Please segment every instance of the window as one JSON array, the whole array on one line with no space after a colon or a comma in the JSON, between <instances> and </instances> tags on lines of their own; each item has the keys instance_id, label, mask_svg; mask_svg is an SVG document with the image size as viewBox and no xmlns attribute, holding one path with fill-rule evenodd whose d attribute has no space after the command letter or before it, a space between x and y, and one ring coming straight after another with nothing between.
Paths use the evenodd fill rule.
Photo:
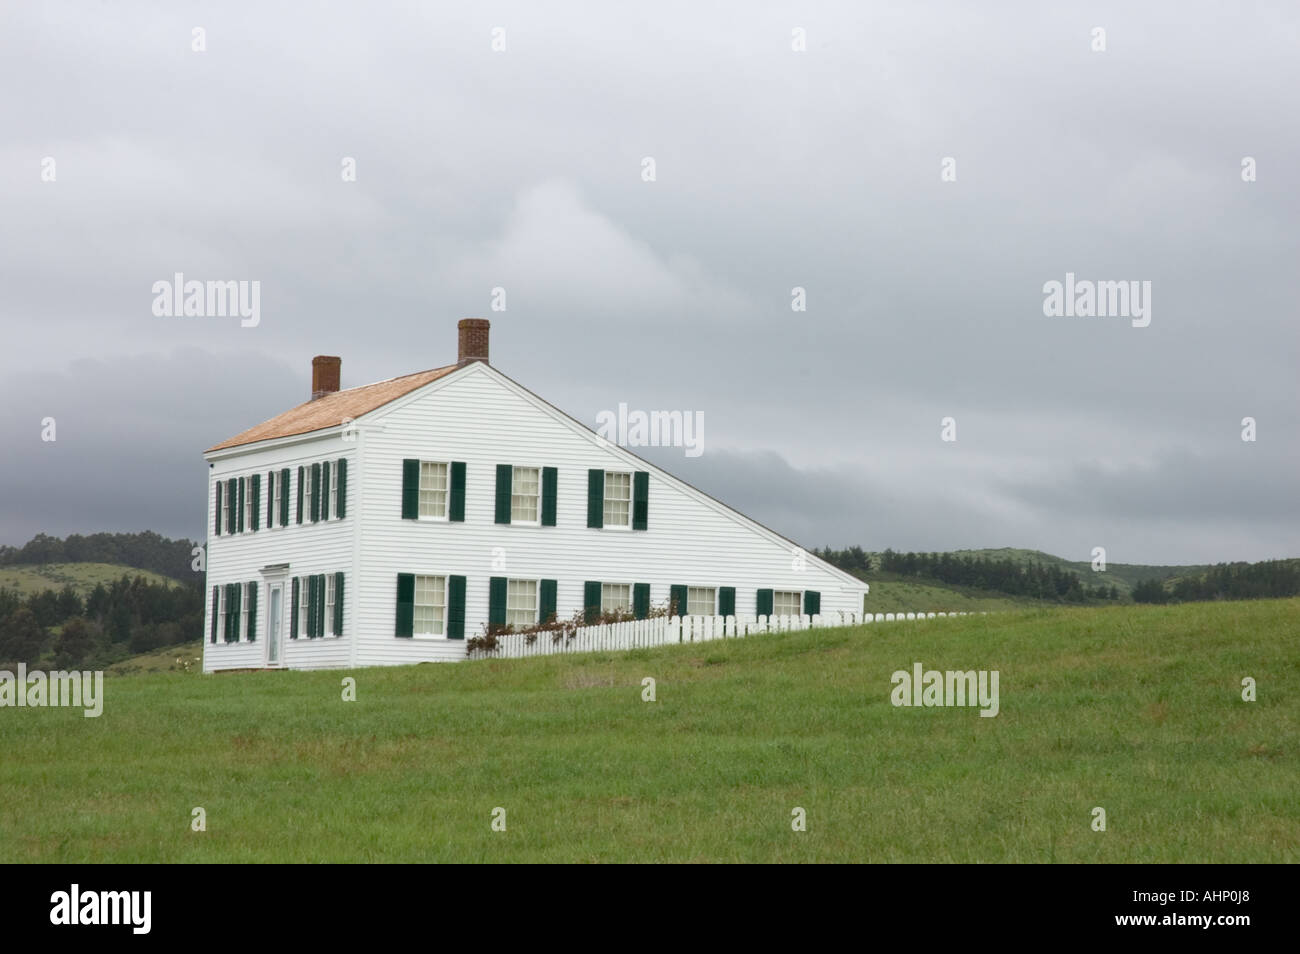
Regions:
<instances>
[{"instance_id":1,"label":"window","mask_svg":"<svg viewBox=\"0 0 1300 954\"><path fill-rule=\"evenodd\" d=\"M299 611L298 616L300 637L309 637L308 623L309 605L309 577L301 577L299 588Z\"/></svg>"},{"instance_id":2,"label":"window","mask_svg":"<svg viewBox=\"0 0 1300 954\"><path fill-rule=\"evenodd\" d=\"M537 621L537 609L538 583L531 580L508 580L506 624L510 626L526 627L534 625Z\"/></svg>"},{"instance_id":3,"label":"window","mask_svg":"<svg viewBox=\"0 0 1300 954\"><path fill-rule=\"evenodd\" d=\"M413 635L444 635L446 619L446 578L441 576L415 576L415 600L413 620Z\"/></svg>"},{"instance_id":4,"label":"window","mask_svg":"<svg viewBox=\"0 0 1300 954\"><path fill-rule=\"evenodd\" d=\"M322 465L327 477L329 486L328 509L329 518L336 518L338 514L338 472L337 463L330 461Z\"/></svg>"},{"instance_id":5,"label":"window","mask_svg":"<svg viewBox=\"0 0 1300 954\"><path fill-rule=\"evenodd\" d=\"M448 479L448 467L447 463L429 462L421 462L420 467L419 492L419 517L447 518ZM417 627L416 633L421 632Z\"/></svg>"},{"instance_id":6,"label":"window","mask_svg":"<svg viewBox=\"0 0 1300 954\"><path fill-rule=\"evenodd\" d=\"M220 482L219 486L222 492L221 497L221 507L222 511L220 521L220 527L227 533L231 525L230 518L232 505L230 487L230 482Z\"/></svg>"},{"instance_id":7,"label":"window","mask_svg":"<svg viewBox=\"0 0 1300 954\"><path fill-rule=\"evenodd\" d=\"M250 479L245 477L240 479L239 493L242 504L242 525L245 532L253 532L253 519L252 515L253 503Z\"/></svg>"},{"instance_id":8,"label":"window","mask_svg":"<svg viewBox=\"0 0 1300 954\"><path fill-rule=\"evenodd\" d=\"M229 610L228 587L222 586L219 592L219 613L218 630L224 637L227 632L227 619Z\"/></svg>"},{"instance_id":9,"label":"window","mask_svg":"<svg viewBox=\"0 0 1300 954\"><path fill-rule=\"evenodd\" d=\"M312 512L312 501L315 488L312 479L312 469L309 464L300 469L301 495L303 504L302 511L303 520L310 521Z\"/></svg>"},{"instance_id":10,"label":"window","mask_svg":"<svg viewBox=\"0 0 1300 954\"><path fill-rule=\"evenodd\" d=\"M604 484L604 496L603 523L605 527L629 527L631 515L632 476L630 473L606 472Z\"/></svg>"},{"instance_id":11,"label":"window","mask_svg":"<svg viewBox=\"0 0 1300 954\"><path fill-rule=\"evenodd\" d=\"M242 583L237 585L239 610L236 620L235 641L238 642L244 639L247 629L247 619L250 600L249 594L252 584Z\"/></svg>"},{"instance_id":12,"label":"window","mask_svg":"<svg viewBox=\"0 0 1300 954\"><path fill-rule=\"evenodd\" d=\"M325 614L320 629L324 635L334 635L333 630L335 607L335 586L336 578L334 573L325 574Z\"/></svg>"},{"instance_id":13,"label":"window","mask_svg":"<svg viewBox=\"0 0 1300 954\"><path fill-rule=\"evenodd\" d=\"M513 470L511 486L511 522L537 523L539 518L539 496L540 474L539 468L515 466Z\"/></svg>"},{"instance_id":14,"label":"window","mask_svg":"<svg viewBox=\"0 0 1300 954\"><path fill-rule=\"evenodd\" d=\"M716 614L716 588L689 587L687 597L687 615L694 616L711 616Z\"/></svg>"},{"instance_id":15,"label":"window","mask_svg":"<svg viewBox=\"0 0 1300 954\"><path fill-rule=\"evenodd\" d=\"M631 592L632 588L630 584L619 584L603 583L601 591L601 613L631 613Z\"/></svg>"},{"instance_id":16,"label":"window","mask_svg":"<svg viewBox=\"0 0 1300 954\"><path fill-rule=\"evenodd\" d=\"M773 615L780 616L794 616L801 615L801 593L796 591L774 591L773 596Z\"/></svg>"}]
</instances>

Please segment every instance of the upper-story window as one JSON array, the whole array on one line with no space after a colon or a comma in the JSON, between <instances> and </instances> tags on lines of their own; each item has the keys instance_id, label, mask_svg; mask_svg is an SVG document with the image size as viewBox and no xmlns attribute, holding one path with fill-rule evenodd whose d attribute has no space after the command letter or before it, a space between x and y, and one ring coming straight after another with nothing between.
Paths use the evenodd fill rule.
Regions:
<instances>
[{"instance_id":1,"label":"upper-story window","mask_svg":"<svg viewBox=\"0 0 1300 954\"><path fill-rule=\"evenodd\" d=\"M773 615L782 616L797 616L802 614L802 593L795 591L774 591L773 596Z\"/></svg>"},{"instance_id":2,"label":"upper-story window","mask_svg":"<svg viewBox=\"0 0 1300 954\"><path fill-rule=\"evenodd\" d=\"M239 492L241 504L241 527L246 532L252 532L254 527L253 520L253 496L251 491L250 478L244 477L239 480L240 488Z\"/></svg>"},{"instance_id":3,"label":"upper-story window","mask_svg":"<svg viewBox=\"0 0 1300 954\"><path fill-rule=\"evenodd\" d=\"M539 522L540 490L540 469L535 467L524 467L514 466L511 484L511 523L535 523Z\"/></svg>"},{"instance_id":4,"label":"upper-story window","mask_svg":"<svg viewBox=\"0 0 1300 954\"><path fill-rule=\"evenodd\" d=\"M231 526L231 514L234 503L231 499L233 495L230 489L231 485L229 481L219 485L222 491L221 498L221 513L219 522L219 526L222 531L228 531Z\"/></svg>"},{"instance_id":5,"label":"upper-story window","mask_svg":"<svg viewBox=\"0 0 1300 954\"><path fill-rule=\"evenodd\" d=\"M302 491L303 511L304 519L309 519L312 512L312 503L314 495L316 491L315 483L312 477L312 468L310 466L300 469L300 479L302 483Z\"/></svg>"},{"instance_id":6,"label":"upper-story window","mask_svg":"<svg viewBox=\"0 0 1300 954\"><path fill-rule=\"evenodd\" d=\"M603 521L604 527L627 527L631 526L632 504L632 474L624 472L612 472L606 471L604 482L604 500Z\"/></svg>"},{"instance_id":7,"label":"upper-story window","mask_svg":"<svg viewBox=\"0 0 1300 954\"><path fill-rule=\"evenodd\" d=\"M325 461L322 466L327 475L329 490L327 501L328 507L327 513L329 518L335 518L339 516L338 503L339 482L337 461Z\"/></svg>"},{"instance_id":8,"label":"upper-story window","mask_svg":"<svg viewBox=\"0 0 1300 954\"><path fill-rule=\"evenodd\" d=\"M447 518L448 489L448 465L444 462L424 462L420 463L419 498L419 517Z\"/></svg>"}]
</instances>

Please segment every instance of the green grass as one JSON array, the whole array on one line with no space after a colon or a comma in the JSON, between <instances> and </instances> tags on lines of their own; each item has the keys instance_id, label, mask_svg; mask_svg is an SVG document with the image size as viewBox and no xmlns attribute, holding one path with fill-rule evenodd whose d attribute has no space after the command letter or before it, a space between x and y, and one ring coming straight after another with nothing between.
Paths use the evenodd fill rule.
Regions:
<instances>
[{"instance_id":1,"label":"green grass","mask_svg":"<svg viewBox=\"0 0 1300 954\"><path fill-rule=\"evenodd\" d=\"M871 613L912 612L973 612L1023 609L1038 602L1030 599L1019 600L1013 597L973 589L950 586L940 583L913 581L905 578L875 579L868 577L870 588L868 599Z\"/></svg>"},{"instance_id":2,"label":"green grass","mask_svg":"<svg viewBox=\"0 0 1300 954\"><path fill-rule=\"evenodd\" d=\"M17 565L0 567L0 588L16 589L24 596L50 589L59 590L69 583L83 599L100 583L107 587L125 575L132 577L139 576L152 583L164 583L170 586L177 586L177 582L154 572L120 565L99 563L57 563L40 565Z\"/></svg>"},{"instance_id":3,"label":"green grass","mask_svg":"<svg viewBox=\"0 0 1300 954\"><path fill-rule=\"evenodd\" d=\"M0 862L686 861L1293 862L1300 860L1300 652L1300 599L1246 603L1042 610L788 634L620 653L333 672L159 673L107 676L105 714L94 720L67 709L0 709ZM889 675L918 661L928 668L998 669L1001 714L982 719L975 708L894 708ZM1258 702L1241 701L1241 677L1257 679ZM339 698L344 675L356 677L358 702ZM641 702L641 679L656 678L658 702ZM1089 828L1094 805L1107 809L1107 832ZM194 806L207 811L207 832L189 830ZM807 832L790 830L795 805L807 810ZM492 809L506 808L507 832L490 830Z\"/></svg>"}]
</instances>

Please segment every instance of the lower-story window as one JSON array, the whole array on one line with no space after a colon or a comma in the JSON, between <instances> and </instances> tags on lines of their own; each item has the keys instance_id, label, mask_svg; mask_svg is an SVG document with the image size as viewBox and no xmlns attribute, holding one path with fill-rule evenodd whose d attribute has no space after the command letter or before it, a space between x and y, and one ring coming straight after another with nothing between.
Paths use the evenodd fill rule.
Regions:
<instances>
[{"instance_id":1,"label":"lower-story window","mask_svg":"<svg viewBox=\"0 0 1300 954\"><path fill-rule=\"evenodd\" d=\"M688 587L687 604L687 615L694 616L713 616L716 611L716 588L694 587Z\"/></svg>"},{"instance_id":2,"label":"lower-story window","mask_svg":"<svg viewBox=\"0 0 1300 954\"><path fill-rule=\"evenodd\" d=\"M537 594L538 585L536 580L512 580L508 580L506 625L524 627L533 625L537 622L538 604Z\"/></svg>"},{"instance_id":3,"label":"lower-story window","mask_svg":"<svg viewBox=\"0 0 1300 954\"><path fill-rule=\"evenodd\" d=\"M336 590L335 582L336 578L334 573L325 575L325 610L322 628L325 635L331 636L335 635L334 630Z\"/></svg>"},{"instance_id":4,"label":"lower-story window","mask_svg":"<svg viewBox=\"0 0 1300 954\"><path fill-rule=\"evenodd\" d=\"M773 615L782 616L796 616L802 614L801 593L796 591L774 591L773 596Z\"/></svg>"},{"instance_id":5,"label":"lower-story window","mask_svg":"<svg viewBox=\"0 0 1300 954\"><path fill-rule=\"evenodd\" d=\"M298 630L298 637L306 637L310 635L308 628L309 612L309 577L300 578L299 595Z\"/></svg>"},{"instance_id":6,"label":"lower-story window","mask_svg":"<svg viewBox=\"0 0 1300 954\"><path fill-rule=\"evenodd\" d=\"M632 586L628 584L604 583L601 588L601 613L628 613L632 610L631 595Z\"/></svg>"},{"instance_id":7,"label":"lower-story window","mask_svg":"<svg viewBox=\"0 0 1300 954\"><path fill-rule=\"evenodd\" d=\"M413 619L413 635L446 635L446 578L442 576L415 576L415 597Z\"/></svg>"}]
</instances>

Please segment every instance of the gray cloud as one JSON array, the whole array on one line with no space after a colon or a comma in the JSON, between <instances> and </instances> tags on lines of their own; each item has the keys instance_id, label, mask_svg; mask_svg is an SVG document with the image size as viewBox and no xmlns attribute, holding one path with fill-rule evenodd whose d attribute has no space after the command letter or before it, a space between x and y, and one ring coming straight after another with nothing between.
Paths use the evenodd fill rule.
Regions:
<instances>
[{"instance_id":1,"label":"gray cloud","mask_svg":"<svg viewBox=\"0 0 1300 954\"><path fill-rule=\"evenodd\" d=\"M1114 560L1189 563L1300 552L1300 522L1288 491L1300 462L1300 338L1295 329L1299 132L1277 117L1296 113L1300 71L1292 45L1300 14L1288 4L1254 4L1228 17L1214 4L1013 4L980 11L958 3L888 8L662 4L634 11L593 3L446 7L325 5L311 17L251 3L200 9L54 4L7 6L0 38L0 104L0 434L12 452L0 467L0 538L117 528L202 535L202 448L302 400L312 354L341 353L345 387L448 362L458 316L490 316L494 365L587 423L614 406L703 411L708 425L702 459L665 458L670 469L800 541L917 549L1016 544L1076 555L1105 539ZM191 277L261 280L263 324L154 318L150 285L180 270ZM1117 320L1044 318L1041 286L1070 270L1081 277L1153 281L1153 322L1143 330ZM58 417L58 444L39 442L39 420ZM1108 52L1088 51L1092 26L1107 27ZM791 27L808 29L808 52L790 52ZM1259 442L1241 442L1239 420L1259 420ZM943 416L958 419L958 442L938 440ZM1259 181L1241 182L1241 157L1258 159ZM507 288L508 311L488 312L493 287ZM490 52L491 27L506 27L507 52ZM641 157L657 159L658 182L640 181ZM189 51L193 26L207 29L207 53ZM342 157L357 158L358 182L340 181ZM807 288L809 311L790 311L793 286ZM957 182L939 181L943 156L957 158ZM44 156L57 160L57 182L39 181Z\"/></svg>"}]
</instances>

